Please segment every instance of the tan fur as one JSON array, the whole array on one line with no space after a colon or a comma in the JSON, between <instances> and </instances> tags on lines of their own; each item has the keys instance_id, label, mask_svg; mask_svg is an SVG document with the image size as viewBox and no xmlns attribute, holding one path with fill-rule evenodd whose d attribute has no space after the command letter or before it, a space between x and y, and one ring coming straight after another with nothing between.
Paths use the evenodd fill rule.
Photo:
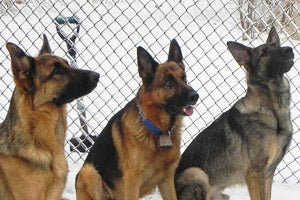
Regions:
<instances>
[{"instance_id":1,"label":"tan fur","mask_svg":"<svg viewBox=\"0 0 300 200\"><path fill-rule=\"evenodd\" d=\"M12 43L6 44L11 56L13 76L16 84L6 118L0 126L0 199L7 200L60 200L65 184L68 170L66 159L64 153L64 143L67 126L67 120L66 103L58 104L56 103L61 94L66 93L65 86L70 82L72 75L78 73L61 58L51 55L47 38L45 36L43 47L39 56L35 58L26 55L22 50Z\"/></svg>"},{"instance_id":2,"label":"tan fur","mask_svg":"<svg viewBox=\"0 0 300 200\"><path fill-rule=\"evenodd\" d=\"M134 118L138 118L136 111L135 112L129 111L122 119L124 126L124 130L127 134L122 138L113 137L116 148L120 157L121 169L124 169L124 182L129 183L125 185L124 192L133 195L134 193L139 194L133 191L138 189L133 187L132 189L133 183L139 183L140 187L140 197L152 191L155 186L164 179L167 179L174 175L174 172L179 160L180 134L181 122L176 123L178 127L172 134L172 140L175 148L159 152L157 150L157 137L151 133L145 134L147 131L145 127L140 127L140 122L135 124L133 123L128 123ZM131 196L131 199L136 199L139 197ZM120 134L114 134L114 136L118 136ZM137 174L141 174L138 177Z\"/></svg>"},{"instance_id":3,"label":"tan fur","mask_svg":"<svg viewBox=\"0 0 300 200\"><path fill-rule=\"evenodd\" d=\"M97 199L106 200L111 193L111 198L119 200L120 199L133 200L150 193L155 187L157 183L161 191L167 191L161 195L164 196L168 199L176 199L176 194L174 189L174 173L179 161L180 155L180 141L181 119L176 122L176 129L172 133L172 141L174 145L171 149L159 151L157 149L158 137L152 133L149 132L141 123L137 110L134 108L130 108L122 117L122 123L124 132L126 133L123 138L121 137L117 127L113 126L113 140L119 156L120 167L124 173L122 181L116 181L116 190L111 190L101 178L93 166L87 164L83 166L78 175L77 187L77 199L84 200L99 200ZM95 194L100 193L104 187L106 192L100 195L102 198ZM158 117L163 121L168 117L163 115ZM98 197L88 197L87 193ZM92 189L93 187L93 192L87 192ZM84 187L81 185L87 183ZM90 177L94 174L94 178ZM160 109L158 112L162 112Z\"/></svg>"},{"instance_id":4,"label":"tan fur","mask_svg":"<svg viewBox=\"0 0 300 200\"><path fill-rule=\"evenodd\" d=\"M187 85L185 78L184 66L181 61L181 52L176 41L172 41L169 55L177 54L169 59L166 63L150 66L154 62L144 50L138 49L138 55L139 71L143 84L139 90L137 96L130 102L118 113L114 117L108 124L100 135L90 152L85 163L78 174L76 184L77 200L138 200L141 196L151 193L157 185L164 200L177 200L174 183L174 178L175 170L179 162L180 154L180 136L182 125L182 114L170 114L165 106L170 100L177 101L171 105L178 105L178 113L187 105L194 105L198 98L198 94ZM159 146L159 141L160 137L148 129L143 122L139 112L138 105L142 109L145 116L157 127L161 130L166 131L173 127L170 135L173 146L162 150ZM115 152L116 155L111 154L112 158L104 158L107 151ZM112 173L110 172L111 168L119 169L119 175L115 175L117 170ZM184 99L184 102L177 102L178 99ZM173 82L166 86L169 79ZM100 170L106 171L109 175L106 174ZM193 94L195 98L189 99Z\"/></svg>"},{"instance_id":5,"label":"tan fur","mask_svg":"<svg viewBox=\"0 0 300 200\"><path fill-rule=\"evenodd\" d=\"M98 174L98 173L93 166L88 164L89 165L85 165L81 170L81 172L77 178L77 179L84 180L86 181L84 181L78 182L77 187L81 189L81 193L77 193L77 199L87 199L85 200L94 199L96 200L105 199L105 198L106 197L101 195L104 194L103 189L103 183L101 178ZM89 195L92 194L96 194L92 196Z\"/></svg>"},{"instance_id":6,"label":"tan fur","mask_svg":"<svg viewBox=\"0 0 300 200\"><path fill-rule=\"evenodd\" d=\"M176 180L176 186L178 198L182 200L197 199L204 199L208 197L202 194L209 194L209 200L223 198L227 199L225 195L214 196L227 187L238 184L246 184L248 188L251 200L271 200L271 190L273 177L277 166L284 156L287 151L292 138L293 133L290 115L290 89L288 79L284 76L293 66L294 53L292 47L281 47L279 37L274 27L273 27L270 32L267 40L265 44L252 48L236 42L228 42L228 47L235 60L244 67L247 73L247 89L246 96L238 100L229 110L225 112L209 126L200 133L187 148L182 155L181 160L177 169ZM191 172L194 173L192 181L182 181L182 177L191 167L199 169ZM204 171L209 177L209 189L207 189L207 183L203 182L202 178L197 178L200 171ZM196 189L203 192L192 192Z\"/></svg>"}]
</instances>

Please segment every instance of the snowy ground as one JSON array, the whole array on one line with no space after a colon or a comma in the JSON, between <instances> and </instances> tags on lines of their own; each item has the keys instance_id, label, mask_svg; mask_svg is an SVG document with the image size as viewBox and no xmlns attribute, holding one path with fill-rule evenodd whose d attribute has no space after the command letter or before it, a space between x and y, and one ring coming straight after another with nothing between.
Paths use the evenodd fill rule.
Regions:
<instances>
[{"instance_id":1,"label":"snowy ground","mask_svg":"<svg viewBox=\"0 0 300 200\"><path fill-rule=\"evenodd\" d=\"M31 55L35 55L42 43L41 34L46 33L49 37L51 46L56 55L65 55L65 45L57 35L52 19L59 14L69 15L75 13L83 20L80 38L76 46L81 54L77 62L80 67L98 71L101 76L99 85L91 94L84 98L86 105L90 105L88 109L89 126L96 134L100 133L107 120L115 113L129 100L133 97L141 79L137 76L136 57L136 46L140 45L150 50L158 61L165 61L170 39L177 38L181 45L187 67L188 79L193 87L199 92L201 98L193 115L185 120L187 126L183 134L183 145L182 152L195 135L234 102L245 93L244 71L239 68L227 51L225 43L230 40L240 40L241 33L231 15L227 12L223 12L224 4L227 10L235 9L231 0L214 0L198 1L184 0L185 6L189 12L178 10L177 1L173 0L168 2L170 6L166 6L162 0L150 1L146 10L139 1L131 1L131 10L127 6L126 1L120 0L114 8L114 1L106 0L104 6L100 5L98 0L94 0L96 7L84 6L86 1L56 1L55 6L51 6L51 1L47 0L43 6L30 4L30 6L20 5L16 8L21 9L20 14L15 9L1 16L0 29L1 34L0 41L0 73L1 77L0 84L2 94L0 98L0 105L7 109L6 103L9 99L13 87L12 80L8 66L10 65L5 45L7 41L19 44ZM294 184L300 181L299 163L292 161L299 158L299 147L300 135L296 134L289 153L279 167L282 176L291 176L289 184L282 184L281 176L276 176L273 190L272 200L300 200L300 184ZM67 185L63 196L70 200L75 200L74 182L76 174L80 168L85 155L70 153L67 144L66 153L69 164L69 172ZM68 139L79 132L80 132L77 121L76 103L70 104L69 121ZM234 187L224 191L231 196L231 200L250 200L245 187ZM299 72L293 68L289 76L294 78L292 86L293 94L292 98L294 105L299 102L300 96L297 91L300 84ZM294 120L294 130L299 130L297 124L300 124L300 109L295 108L292 112ZM285 35L280 35L284 40L284 44L293 46L299 50L299 41L286 41ZM249 42L253 45L261 44L267 35L263 33L258 39ZM144 199L161 200L157 192ZM0 116L2 120L6 114L6 109L0 109ZM119 27L119 24L128 23L128 18L133 26ZM136 12L132 8L145 11L136 16ZM213 8L202 12L201 8L207 8L210 4ZM153 21L152 14L159 23ZM191 23L187 27L182 23ZM171 13L166 17L164 13ZM31 10L35 8L34 15ZM161 5L161 10L156 8ZM214 12L218 12L218 18ZM174 8L175 12L170 12ZM140 19L148 19L144 21Z\"/></svg>"},{"instance_id":2,"label":"snowy ground","mask_svg":"<svg viewBox=\"0 0 300 200\"><path fill-rule=\"evenodd\" d=\"M273 184L272 193L272 200L299 200L300 196L300 184L288 184L276 182ZM81 165L77 163L75 165L73 162L69 162L69 170L70 172L68 178L68 183L64 193L63 197L70 200L75 200L75 187L74 189L75 180L74 178L79 170L80 170ZM228 188L224 191L224 193L229 195L230 196L230 200L250 200L250 198L246 187L244 186L237 186L239 185ZM162 200L162 199L158 191L154 191L154 193L147 196L142 199L143 200Z\"/></svg>"}]
</instances>

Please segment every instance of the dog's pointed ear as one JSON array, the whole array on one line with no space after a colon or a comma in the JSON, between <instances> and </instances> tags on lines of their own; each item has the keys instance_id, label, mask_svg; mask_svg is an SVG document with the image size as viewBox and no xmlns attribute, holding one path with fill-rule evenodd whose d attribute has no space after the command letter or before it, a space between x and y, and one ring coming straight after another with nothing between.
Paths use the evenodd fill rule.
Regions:
<instances>
[{"instance_id":1,"label":"dog's pointed ear","mask_svg":"<svg viewBox=\"0 0 300 200\"><path fill-rule=\"evenodd\" d=\"M153 79L156 68L158 65L158 64L152 57L144 48L140 47L138 47L137 50L137 54L138 70L139 74L142 79L144 85L147 85L151 83Z\"/></svg>"},{"instance_id":2,"label":"dog's pointed ear","mask_svg":"<svg viewBox=\"0 0 300 200\"><path fill-rule=\"evenodd\" d=\"M266 43L274 43L277 45L275 46L280 46L280 39L276 31L275 27L272 27L269 33Z\"/></svg>"},{"instance_id":3,"label":"dog's pointed ear","mask_svg":"<svg viewBox=\"0 0 300 200\"><path fill-rule=\"evenodd\" d=\"M41 50L39 52L39 56L45 54L52 54L52 53L48 40L46 35L44 33L43 36L43 44Z\"/></svg>"},{"instance_id":4,"label":"dog's pointed ear","mask_svg":"<svg viewBox=\"0 0 300 200\"><path fill-rule=\"evenodd\" d=\"M176 40L174 39L173 39L170 44L168 59L168 61L173 61L179 64L183 64L181 65L179 66L184 66L183 63L183 59L181 49L178 44Z\"/></svg>"},{"instance_id":5,"label":"dog's pointed ear","mask_svg":"<svg viewBox=\"0 0 300 200\"><path fill-rule=\"evenodd\" d=\"M227 45L229 50L239 65L246 67L248 67L248 66L250 62L251 56L250 57L249 53L251 49L251 48L237 42L227 42Z\"/></svg>"},{"instance_id":6,"label":"dog's pointed ear","mask_svg":"<svg viewBox=\"0 0 300 200\"><path fill-rule=\"evenodd\" d=\"M34 62L33 58L27 55L26 54L23 50L16 45L12 43L7 43L6 46L10 54L11 60L11 65L15 83L20 88L27 91L32 91L33 87L34 87L33 80L33 68Z\"/></svg>"}]
</instances>

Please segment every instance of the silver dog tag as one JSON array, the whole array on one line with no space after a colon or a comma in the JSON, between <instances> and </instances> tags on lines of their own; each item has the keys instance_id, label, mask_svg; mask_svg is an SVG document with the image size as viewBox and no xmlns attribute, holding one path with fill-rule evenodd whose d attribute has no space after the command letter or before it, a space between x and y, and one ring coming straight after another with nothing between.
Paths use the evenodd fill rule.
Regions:
<instances>
[{"instance_id":1,"label":"silver dog tag","mask_svg":"<svg viewBox=\"0 0 300 200\"><path fill-rule=\"evenodd\" d=\"M159 137L159 149L167 149L172 147L173 145L170 134L168 132L166 133L162 133Z\"/></svg>"}]
</instances>

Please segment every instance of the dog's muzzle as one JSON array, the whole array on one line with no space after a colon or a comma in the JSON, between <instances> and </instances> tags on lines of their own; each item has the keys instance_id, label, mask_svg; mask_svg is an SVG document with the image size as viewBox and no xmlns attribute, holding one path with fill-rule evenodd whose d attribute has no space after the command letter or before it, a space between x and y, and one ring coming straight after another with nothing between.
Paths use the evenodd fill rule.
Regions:
<instances>
[{"instance_id":1,"label":"dog's muzzle","mask_svg":"<svg viewBox=\"0 0 300 200\"><path fill-rule=\"evenodd\" d=\"M182 103L179 103L183 106L179 106L178 104L173 104L171 103L166 106L166 110L170 113L174 115L180 114L185 116L189 116L193 114L194 110L194 106L198 100L199 96L197 92L192 89L191 88L186 96L186 100L185 97L175 97L180 99L174 100Z\"/></svg>"}]
</instances>

